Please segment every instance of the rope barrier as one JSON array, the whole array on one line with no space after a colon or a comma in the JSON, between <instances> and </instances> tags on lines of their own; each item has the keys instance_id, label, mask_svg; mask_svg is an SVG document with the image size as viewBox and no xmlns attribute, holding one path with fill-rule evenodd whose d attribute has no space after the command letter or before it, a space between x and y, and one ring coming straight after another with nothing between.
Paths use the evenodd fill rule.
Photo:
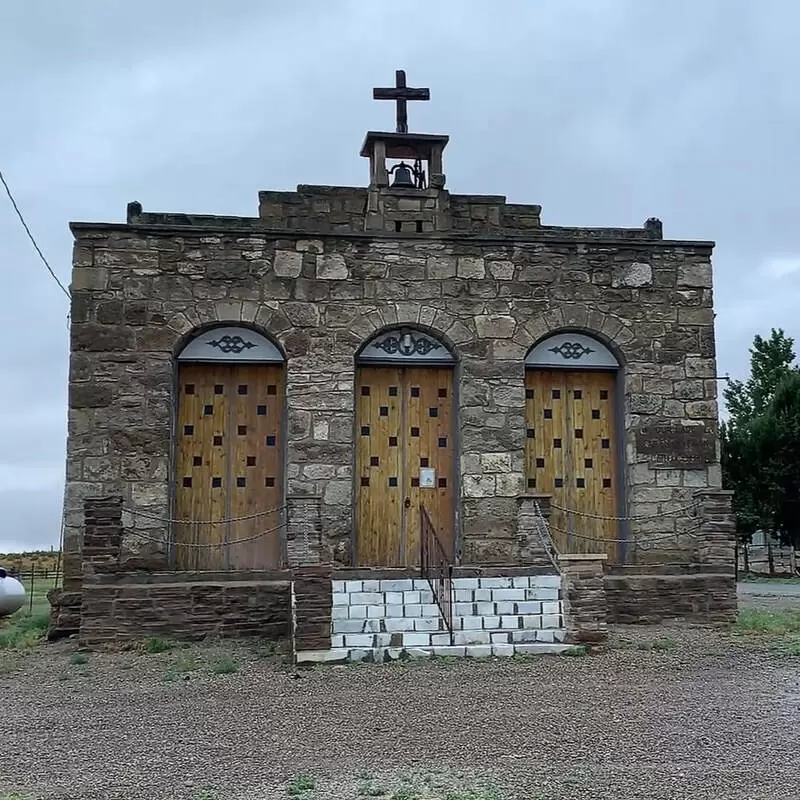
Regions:
<instances>
[{"instance_id":1,"label":"rope barrier","mask_svg":"<svg viewBox=\"0 0 800 800\"><path fill-rule=\"evenodd\" d=\"M551 524L549 526L550 530L555 531L566 536L583 540L601 543L612 543L633 544L640 547L644 547L649 544L670 539L676 539L681 536L688 536L695 539L694 533L702 526L699 525L688 530L678 531L669 533L648 535L645 539L640 533L639 537L631 537L626 539L614 538L607 538L599 536L591 536L573 531L567 531Z\"/></svg>"}]
</instances>

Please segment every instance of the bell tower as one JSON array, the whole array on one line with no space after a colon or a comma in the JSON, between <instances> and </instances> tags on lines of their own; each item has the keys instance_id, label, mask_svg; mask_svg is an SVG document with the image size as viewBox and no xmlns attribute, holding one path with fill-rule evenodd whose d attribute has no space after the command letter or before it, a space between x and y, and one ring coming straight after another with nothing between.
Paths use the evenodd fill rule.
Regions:
<instances>
[{"instance_id":1,"label":"bell tower","mask_svg":"<svg viewBox=\"0 0 800 800\"><path fill-rule=\"evenodd\" d=\"M409 234L424 234L450 229L449 194L444 188L443 152L449 140L447 135L408 133L407 104L409 100L428 101L430 97L429 88L412 88L407 86L405 71L397 70L395 87L373 89L373 99L396 101L396 132L367 132L360 155L370 160L370 178L365 229L371 231L382 231Z\"/></svg>"}]
</instances>

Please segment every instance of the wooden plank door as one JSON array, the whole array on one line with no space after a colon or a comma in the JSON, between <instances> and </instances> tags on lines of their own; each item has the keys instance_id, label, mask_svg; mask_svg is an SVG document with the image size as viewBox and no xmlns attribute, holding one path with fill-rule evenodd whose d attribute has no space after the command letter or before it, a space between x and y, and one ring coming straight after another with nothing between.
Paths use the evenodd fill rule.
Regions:
<instances>
[{"instance_id":1,"label":"wooden plank door","mask_svg":"<svg viewBox=\"0 0 800 800\"><path fill-rule=\"evenodd\" d=\"M529 491L552 495L554 507L551 512L551 533L561 552L606 552L612 562L618 559L619 547L612 540L618 538L617 509L617 483L614 402L615 374L601 371L529 370L526 375L526 460Z\"/></svg>"},{"instance_id":2,"label":"wooden plank door","mask_svg":"<svg viewBox=\"0 0 800 800\"><path fill-rule=\"evenodd\" d=\"M360 565L395 566L419 565L420 558L420 504L424 504L445 547L452 553L455 541L454 509L457 488L454 484L454 459L452 383L452 369L433 367L401 367L380 366L359 368L356 387L356 563Z\"/></svg>"},{"instance_id":3,"label":"wooden plank door","mask_svg":"<svg viewBox=\"0 0 800 800\"><path fill-rule=\"evenodd\" d=\"M282 413L284 378L282 365L185 364L180 366L176 467L176 518L196 522L173 525L177 568L188 570L266 569L279 567L282 559L281 513L282 481ZM183 545L220 543L220 547L192 547ZM248 540L237 546L236 540Z\"/></svg>"}]
</instances>

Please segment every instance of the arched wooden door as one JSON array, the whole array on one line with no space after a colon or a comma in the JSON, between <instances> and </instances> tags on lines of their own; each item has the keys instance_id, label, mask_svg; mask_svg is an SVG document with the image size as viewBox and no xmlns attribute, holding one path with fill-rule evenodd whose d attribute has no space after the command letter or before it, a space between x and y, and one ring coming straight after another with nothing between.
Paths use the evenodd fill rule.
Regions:
<instances>
[{"instance_id":1,"label":"arched wooden door","mask_svg":"<svg viewBox=\"0 0 800 800\"><path fill-rule=\"evenodd\" d=\"M178 383L177 440L175 466L175 519L183 521L172 524L176 567L182 570L272 569L281 566L283 551L281 532L283 484L283 412L285 391L284 358L275 345L262 335L244 328L227 327L208 330L188 343L178 356Z\"/></svg>"},{"instance_id":2,"label":"arched wooden door","mask_svg":"<svg viewBox=\"0 0 800 800\"><path fill-rule=\"evenodd\" d=\"M617 431L617 376L619 364L612 352L600 342L584 334L558 333L537 344L526 357L526 467L528 491L547 494L552 496L551 533L561 552L606 552L612 562L618 560L620 527L617 522L621 494Z\"/></svg>"},{"instance_id":3,"label":"arched wooden door","mask_svg":"<svg viewBox=\"0 0 800 800\"><path fill-rule=\"evenodd\" d=\"M452 556L455 548L455 509L458 495L456 460L454 381L455 359L447 347L430 335L414 330L399 330L386 332L367 343L358 356L355 391L355 517L356 565L413 566L420 564L420 507L424 506L446 551Z\"/></svg>"}]
</instances>

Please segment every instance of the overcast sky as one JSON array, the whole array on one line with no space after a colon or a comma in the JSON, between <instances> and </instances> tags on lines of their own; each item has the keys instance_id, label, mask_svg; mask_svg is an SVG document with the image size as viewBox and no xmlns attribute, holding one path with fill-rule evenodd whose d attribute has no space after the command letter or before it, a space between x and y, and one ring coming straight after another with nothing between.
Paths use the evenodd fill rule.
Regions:
<instances>
[{"instance_id":1,"label":"overcast sky","mask_svg":"<svg viewBox=\"0 0 800 800\"><path fill-rule=\"evenodd\" d=\"M662 219L666 238L714 239L719 371L744 376L753 335L779 325L800 340L799 145L800 7L795 0L445 0L396 3L361 0L239 0L229 3L176 0L0 0L0 165L41 247L65 284L70 283L71 220L122 222L127 201L139 200L147 210L256 215L258 189L292 189L299 183L365 185L368 171L358 152L366 129L393 130L393 104L371 101L371 87L392 84L395 68L406 68L410 85L431 87L431 103L410 103L411 129L451 135L445 165L450 191L505 194L511 202L541 203L544 224L639 226L651 215ZM0 354L0 551L58 544L66 430L68 340L66 299L38 261L5 196L0 193L0 259L4 305Z\"/></svg>"}]
</instances>

